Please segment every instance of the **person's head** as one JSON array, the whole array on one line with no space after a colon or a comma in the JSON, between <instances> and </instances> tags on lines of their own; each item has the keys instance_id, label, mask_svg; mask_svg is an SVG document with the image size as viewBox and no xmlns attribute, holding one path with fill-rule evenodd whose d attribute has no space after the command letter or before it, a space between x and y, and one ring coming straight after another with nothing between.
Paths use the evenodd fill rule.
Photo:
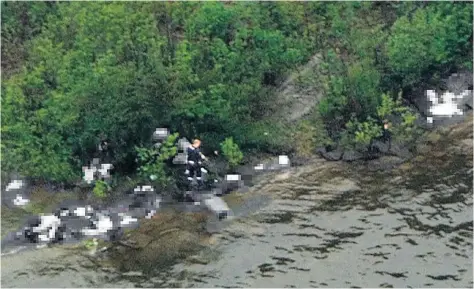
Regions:
<instances>
[{"instance_id":1,"label":"person's head","mask_svg":"<svg viewBox=\"0 0 474 289\"><path fill-rule=\"evenodd\" d=\"M195 139L193 142L192 146L196 148L199 148L201 144L201 141L199 139Z\"/></svg>"}]
</instances>

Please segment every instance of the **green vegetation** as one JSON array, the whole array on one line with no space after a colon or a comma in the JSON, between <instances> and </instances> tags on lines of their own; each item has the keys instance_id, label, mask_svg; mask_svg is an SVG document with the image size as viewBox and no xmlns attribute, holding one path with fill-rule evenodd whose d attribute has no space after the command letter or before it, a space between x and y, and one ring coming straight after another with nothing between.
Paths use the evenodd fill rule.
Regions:
<instances>
[{"instance_id":1,"label":"green vegetation","mask_svg":"<svg viewBox=\"0 0 474 289\"><path fill-rule=\"evenodd\" d=\"M163 188L170 184L171 180L168 173L165 162L175 156L177 152L177 148L175 143L179 135L180 134L176 133L171 135L159 146L151 149L145 148L136 148L138 157L138 161L140 165L138 169L140 178L145 181L150 181L159 187Z\"/></svg>"},{"instance_id":2,"label":"green vegetation","mask_svg":"<svg viewBox=\"0 0 474 289\"><path fill-rule=\"evenodd\" d=\"M390 116L401 119L401 123L393 129L395 137L409 142L416 134L414 122L417 116L402 105L402 101L398 96L399 91L407 92L426 83L430 83L451 72L461 68L473 68L466 64L472 63L472 5L446 2L440 3L347 3L332 6L331 21L333 27L325 32L328 42L324 50L325 63L322 67L323 79L326 89L326 97L320 102L319 109L332 138L344 146L367 148L371 141L381 136L381 122Z\"/></svg>"},{"instance_id":3,"label":"green vegetation","mask_svg":"<svg viewBox=\"0 0 474 289\"><path fill-rule=\"evenodd\" d=\"M101 135L106 136L111 144L116 171L121 174L131 174L139 167L142 178L156 175L155 185L164 185L169 182L168 158L175 153L145 149L151 146L150 134L157 127L166 127L188 138L198 137L204 141L204 150L217 150L227 136L243 151L280 153L294 150L293 130L271 119L277 109L275 98L278 87L291 72L305 63L317 52L323 56L325 62L318 69L318 86L323 87L325 96L317 107L318 120L301 124L298 137L301 144L351 143L365 145L380 134L380 121L390 115L399 115L404 121L393 130L401 138L410 138L414 115L386 105L389 98L396 103L399 91L407 92L423 83L433 81L460 68L472 69L472 5L466 2L212 2L2 2L2 95L1 154L2 170L8 172L16 171L34 179L61 182L75 182L81 177L81 167L92 158ZM313 150L310 146L301 149L305 155ZM240 161L238 156L232 156L232 166Z\"/></svg>"},{"instance_id":4,"label":"green vegetation","mask_svg":"<svg viewBox=\"0 0 474 289\"><path fill-rule=\"evenodd\" d=\"M95 197L99 199L103 199L107 197L108 193L110 190L110 188L107 183L101 180L97 180L99 181L96 181L93 189L93 193Z\"/></svg>"},{"instance_id":5,"label":"green vegetation","mask_svg":"<svg viewBox=\"0 0 474 289\"><path fill-rule=\"evenodd\" d=\"M227 160L229 164L231 170L235 169L242 161L243 159L243 154L240 149L239 147L234 141L232 137L228 138L226 138L221 144L221 148L225 157Z\"/></svg>"}]
</instances>

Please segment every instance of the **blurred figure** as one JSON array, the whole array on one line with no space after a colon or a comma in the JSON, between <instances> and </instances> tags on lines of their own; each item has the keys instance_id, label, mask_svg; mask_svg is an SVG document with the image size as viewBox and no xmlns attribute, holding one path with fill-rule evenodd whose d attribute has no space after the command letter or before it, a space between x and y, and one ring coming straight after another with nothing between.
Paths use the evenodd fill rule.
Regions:
<instances>
[{"instance_id":1,"label":"blurred figure","mask_svg":"<svg viewBox=\"0 0 474 289\"><path fill-rule=\"evenodd\" d=\"M392 149L391 148L391 135L390 128L391 126L388 120L384 120L383 130L383 134L382 136L385 142L388 142L388 150Z\"/></svg>"},{"instance_id":2,"label":"blurred figure","mask_svg":"<svg viewBox=\"0 0 474 289\"><path fill-rule=\"evenodd\" d=\"M191 183L194 179L194 175L196 175L196 179L199 186L202 187L203 183L201 173L202 161L207 159L200 151L201 142L199 139L195 139L191 145L187 149L187 165L185 173L188 177L188 181Z\"/></svg>"}]
</instances>

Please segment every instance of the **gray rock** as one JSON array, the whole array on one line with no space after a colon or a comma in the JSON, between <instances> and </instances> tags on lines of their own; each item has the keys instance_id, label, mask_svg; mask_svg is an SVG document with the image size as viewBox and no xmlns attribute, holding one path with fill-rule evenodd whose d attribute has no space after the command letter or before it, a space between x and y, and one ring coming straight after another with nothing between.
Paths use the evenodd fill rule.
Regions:
<instances>
[{"instance_id":1,"label":"gray rock","mask_svg":"<svg viewBox=\"0 0 474 289\"><path fill-rule=\"evenodd\" d=\"M349 162L363 159L364 157L362 154L356 151L345 151L342 156L342 160L345 161Z\"/></svg>"},{"instance_id":2,"label":"gray rock","mask_svg":"<svg viewBox=\"0 0 474 289\"><path fill-rule=\"evenodd\" d=\"M473 109L473 91L471 90L469 94L461 100L461 105L464 110L464 111L468 111Z\"/></svg>"},{"instance_id":3,"label":"gray rock","mask_svg":"<svg viewBox=\"0 0 474 289\"><path fill-rule=\"evenodd\" d=\"M471 72L467 71L463 71L461 72L452 74L445 82L448 90L454 93L459 94L468 89L472 89L473 81L473 76Z\"/></svg>"},{"instance_id":4,"label":"gray rock","mask_svg":"<svg viewBox=\"0 0 474 289\"><path fill-rule=\"evenodd\" d=\"M395 156L399 157L403 159L408 159L412 157L412 154L408 148L402 144L396 143L392 143L390 151L388 153Z\"/></svg>"},{"instance_id":5,"label":"gray rock","mask_svg":"<svg viewBox=\"0 0 474 289\"><path fill-rule=\"evenodd\" d=\"M388 142L376 141L373 144L373 148L374 148L379 151L377 152L383 153L387 153L389 150L389 144Z\"/></svg>"},{"instance_id":6,"label":"gray rock","mask_svg":"<svg viewBox=\"0 0 474 289\"><path fill-rule=\"evenodd\" d=\"M317 153L318 152L320 156L329 161L337 161L341 160L342 156L343 153L340 151L335 151L327 152L325 148L321 148L317 149Z\"/></svg>"},{"instance_id":7,"label":"gray rock","mask_svg":"<svg viewBox=\"0 0 474 289\"><path fill-rule=\"evenodd\" d=\"M371 161L369 167L368 165L368 170L371 171L380 171L389 170L394 168L403 163L405 160L399 157L395 156L383 156L376 160Z\"/></svg>"},{"instance_id":8,"label":"gray rock","mask_svg":"<svg viewBox=\"0 0 474 289\"><path fill-rule=\"evenodd\" d=\"M342 156L343 158L343 153L340 151L333 151L326 153L326 157L328 160L337 161L341 160Z\"/></svg>"}]
</instances>

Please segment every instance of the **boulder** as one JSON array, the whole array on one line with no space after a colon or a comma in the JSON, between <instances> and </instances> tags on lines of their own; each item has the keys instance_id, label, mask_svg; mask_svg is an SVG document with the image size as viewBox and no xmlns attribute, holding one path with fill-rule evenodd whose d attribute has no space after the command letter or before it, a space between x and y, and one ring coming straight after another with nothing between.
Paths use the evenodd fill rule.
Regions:
<instances>
[{"instance_id":1,"label":"boulder","mask_svg":"<svg viewBox=\"0 0 474 289\"><path fill-rule=\"evenodd\" d=\"M159 213L149 220L142 220L139 228L128 231L120 242L115 242L109 252L110 260L118 266L121 270L148 272L171 265L175 262L188 256L193 255L201 248L201 242L206 234L205 231L205 225L207 218L207 214L203 213L181 213L170 211Z\"/></svg>"},{"instance_id":2,"label":"boulder","mask_svg":"<svg viewBox=\"0 0 474 289\"><path fill-rule=\"evenodd\" d=\"M343 153L340 151L332 151L328 152L325 148L321 148L317 149L317 152L320 156L329 161L337 161L341 160Z\"/></svg>"},{"instance_id":3,"label":"boulder","mask_svg":"<svg viewBox=\"0 0 474 289\"><path fill-rule=\"evenodd\" d=\"M364 155L363 154L356 151L350 150L346 151L345 150L342 156L342 160L345 161L350 162L359 160L364 159Z\"/></svg>"}]
</instances>

